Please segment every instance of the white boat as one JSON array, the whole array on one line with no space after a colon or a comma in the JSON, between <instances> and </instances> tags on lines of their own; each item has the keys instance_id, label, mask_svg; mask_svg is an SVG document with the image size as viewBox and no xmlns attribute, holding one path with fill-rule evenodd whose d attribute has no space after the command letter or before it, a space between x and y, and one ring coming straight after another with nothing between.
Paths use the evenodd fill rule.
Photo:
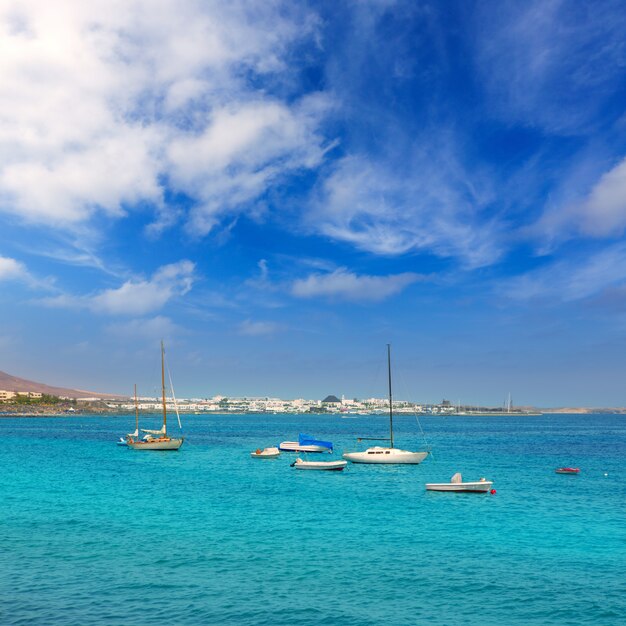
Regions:
<instances>
[{"instance_id":1,"label":"white boat","mask_svg":"<svg viewBox=\"0 0 626 626\"><path fill-rule=\"evenodd\" d=\"M353 463L374 464L420 464L428 455L429 451L416 451L416 452L404 450L394 447L393 422L393 405L392 392L391 369L390 344L387 344L388 368L388 379L390 436L388 440L390 443L389 447L373 446L364 451L343 453L343 458ZM359 441L370 438L359 438Z\"/></svg>"},{"instance_id":2,"label":"white boat","mask_svg":"<svg viewBox=\"0 0 626 626\"><path fill-rule=\"evenodd\" d=\"M270 448L258 449L250 453L251 458L275 458L279 456L281 451L276 447L268 447Z\"/></svg>"},{"instance_id":3,"label":"white boat","mask_svg":"<svg viewBox=\"0 0 626 626\"><path fill-rule=\"evenodd\" d=\"M141 429L146 435L140 440L137 431L131 435L127 436L127 443L128 447L136 450L154 450L165 451L178 450L182 445L184 441L184 437L170 437L167 433L167 418L165 388L164 363L164 350L163 341L161 341L162 381L162 396L163 418L163 424L161 430L151 430ZM180 417L178 417L180 427ZM136 407L136 416L138 414Z\"/></svg>"},{"instance_id":4,"label":"white boat","mask_svg":"<svg viewBox=\"0 0 626 626\"><path fill-rule=\"evenodd\" d=\"M120 439L116 442L118 446L122 446L127 447L127 442L126 438L122 437L120 437Z\"/></svg>"},{"instance_id":5,"label":"white boat","mask_svg":"<svg viewBox=\"0 0 626 626\"><path fill-rule=\"evenodd\" d=\"M343 460L327 461L307 461L299 458L291 465L297 469L303 470L342 471L347 465L347 461Z\"/></svg>"},{"instance_id":6,"label":"white boat","mask_svg":"<svg viewBox=\"0 0 626 626\"><path fill-rule=\"evenodd\" d=\"M286 441L279 444L280 451L314 453L333 452L333 444L329 442L318 440L309 435L299 433L299 441Z\"/></svg>"},{"instance_id":7,"label":"white boat","mask_svg":"<svg viewBox=\"0 0 626 626\"><path fill-rule=\"evenodd\" d=\"M375 446L367 449L366 451L345 453L342 457L354 463L383 464L419 464L428 456L429 452L414 452L403 450L396 448Z\"/></svg>"},{"instance_id":8,"label":"white boat","mask_svg":"<svg viewBox=\"0 0 626 626\"><path fill-rule=\"evenodd\" d=\"M478 481L470 482L463 482L461 473L455 473L452 477L449 483L430 483L425 485L426 489L430 491L451 492L485 493L491 490L494 481L488 481L484 478L482 478Z\"/></svg>"}]
</instances>

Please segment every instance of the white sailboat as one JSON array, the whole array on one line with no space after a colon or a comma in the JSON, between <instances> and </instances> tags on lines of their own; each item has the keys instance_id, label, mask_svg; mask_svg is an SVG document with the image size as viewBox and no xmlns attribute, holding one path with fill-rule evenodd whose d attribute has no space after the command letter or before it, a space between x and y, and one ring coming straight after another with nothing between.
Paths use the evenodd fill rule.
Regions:
<instances>
[{"instance_id":1,"label":"white sailboat","mask_svg":"<svg viewBox=\"0 0 626 626\"><path fill-rule=\"evenodd\" d=\"M389 407L390 435L388 440L390 443L389 447L375 446L361 452L350 452L343 454L343 458L354 463L377 464L420 464L428 455L429 451L420 451L414 452L400 449L394 447L393 425L393 405L392 392L391 369L390 344L387 344L388 361ZM359 438L359 440L370 439L372 438Z\"/></svg>"},{"instance_id":2,"label":"white sailboat","mask_svg":"<svg viewBox=\"0 0 626 626\"><path fill-rule=\"evenodd\" d=\"M162 381L162 391L163 423L162 428L158 430L153 430L141 429L147 435L139 440L138 417L138 411L136 403L136 412L137 428L135 432L127 436L127 446L136 450L158 450L162 451L173 450L178 450L182 445L184 441L184 437L173 438L168 436L167 431L167 417L165 387L164 364L164 348L163 341L161 341Z\"/></svg>"}]
</instances>

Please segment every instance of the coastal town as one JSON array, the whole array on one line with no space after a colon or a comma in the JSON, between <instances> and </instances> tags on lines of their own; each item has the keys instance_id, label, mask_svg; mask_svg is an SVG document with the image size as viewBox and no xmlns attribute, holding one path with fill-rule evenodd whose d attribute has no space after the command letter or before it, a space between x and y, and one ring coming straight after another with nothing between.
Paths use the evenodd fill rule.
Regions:
<instances>
[{"instance_id":1,"label":"coastal town","mask_svg":"<svg viewBox=\"0 0 626 626\"><path fill-rule=\"evenodd\" d=\"M174 400L172 397L166 398L167 409L177 409L182 412L201 413L205 412L222 413L287 413L291 414L308 413L374 414L388 412L389 402L387 398L348 399L343 396L340 398L330 395L321 400L302 399L286 399L267 397L243 397L231 398L218 395L209 398L198 398ZM425 405L407 401L393 401L394 412L403 413L453 413L458 409L446 400L437 405ZM161 398L138 398L138 409L144 411L162 410ZM107 401L108 407L122 410L134 410L134 403L131 399L123 401Z\"/></svg>"},{"instance_id":2,"label":"coastal town","mask_svg":"<svg viewBox=\"0 0 626 626\"><path fill-rule=\"evenodd\" d=\"M210 413L259 414L339 414L343 416L387 413L389 409L389 398L350 399L343 396L328 395L323 399L285 399L273 397L228 397L216 395L208 398L182 398L166 397L166 410L198 414ZM24 412L46 414L101 413L122 413L137 410L144 412L162 412L162 398L154 396L138 396L136 404L133 398L105 396L77 397L73 395L52 395L34 391L0 390L0 412L16 414ZM430 404L399 400L393 400L393 411L397 413L434 415L531 414L531 409L508 406L500 407L487 407L456 404L444 399L440 403Z\"/></svg>"}]
</instances>

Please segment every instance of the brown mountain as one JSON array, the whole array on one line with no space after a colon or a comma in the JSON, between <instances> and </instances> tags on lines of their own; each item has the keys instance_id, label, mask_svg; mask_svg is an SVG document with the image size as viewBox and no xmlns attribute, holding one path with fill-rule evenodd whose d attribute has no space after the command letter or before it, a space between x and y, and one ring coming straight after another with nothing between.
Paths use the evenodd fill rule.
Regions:
<instances>
[{"instance_id":1,"label":"brown mountain","mask_svg":"<svg viewBox=\"0 0 626 626\"><path fill-rule=\"evenodd\" d=\"M9 391L22 391L37 392L50 395L67 397L72 398L83 398L92 397L106 399L111 399L124 397L118 395L79 390L51 386L44 384L12 376L4 372L0 371L0 390Z\"/></svg>"}]
</instances>

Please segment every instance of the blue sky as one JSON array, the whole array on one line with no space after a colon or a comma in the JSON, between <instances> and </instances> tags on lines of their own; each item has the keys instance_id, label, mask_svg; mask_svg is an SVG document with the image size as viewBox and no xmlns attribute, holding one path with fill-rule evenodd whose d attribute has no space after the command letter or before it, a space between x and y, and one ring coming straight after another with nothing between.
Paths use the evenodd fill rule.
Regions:
<instances>
[{"instance_id":1,"label":"blue sky","mask_svg":"<svg viewBox=\"0 0 626 626\"><path fill-rule=\"evenodd\" d=\"M626 350L626 17L621 2L271 2L201 2L197 0L73 1L7 0L0 10L0 369L25 378L98 391L152 393L158 381L158 340L164 338L179 395L383 396L385 343L393 343L400 398L499 404L510 391L516 404L625 406Z\"/></svg>"}]
</instances>

